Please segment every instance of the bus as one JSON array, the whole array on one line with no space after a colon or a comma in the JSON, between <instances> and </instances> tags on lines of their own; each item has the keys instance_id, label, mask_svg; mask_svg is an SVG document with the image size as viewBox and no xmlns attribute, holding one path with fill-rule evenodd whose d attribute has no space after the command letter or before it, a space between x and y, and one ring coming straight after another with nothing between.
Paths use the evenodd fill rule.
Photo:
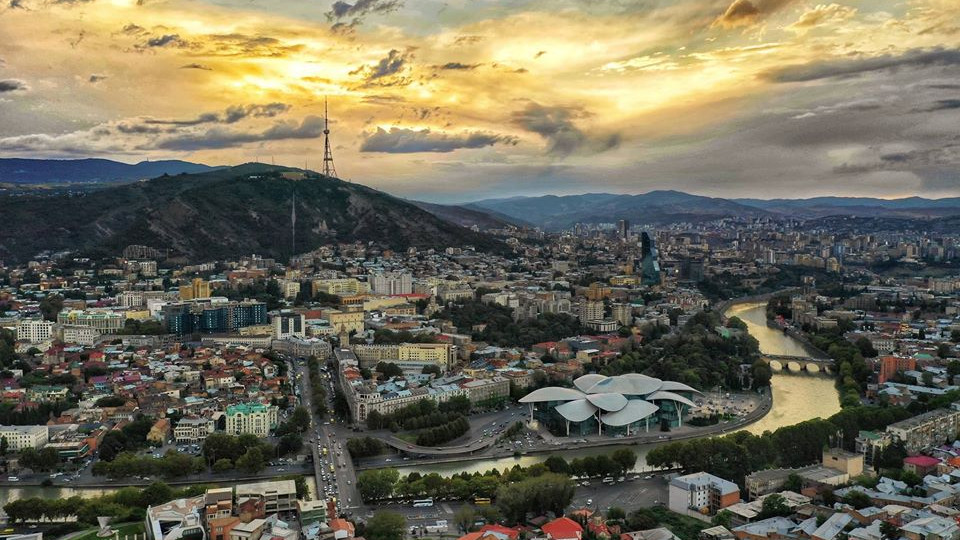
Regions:
<instances>
[{"instance_id":1,"label":"bus","mask_svg":"<svg viewBox=\"0 0 960 540\"><path fill-rule=\"evenodd\" d=\"M430 507L434 506L434 502L432 498L428 498L426 499L414 500L412 504L413 507Z\"/></svg>"},{"instance_id":2,"label":"bus","mask_svg":"<svg viewBox=\"0 0 960 540\"><path fill-rule=\"evenodd\" d=\"M490 498L482 497L477 497L479 498L474 498L474 501L473 501L475 505L489 505L491 504L491 500Z\"/></svg>"}]
</instances>

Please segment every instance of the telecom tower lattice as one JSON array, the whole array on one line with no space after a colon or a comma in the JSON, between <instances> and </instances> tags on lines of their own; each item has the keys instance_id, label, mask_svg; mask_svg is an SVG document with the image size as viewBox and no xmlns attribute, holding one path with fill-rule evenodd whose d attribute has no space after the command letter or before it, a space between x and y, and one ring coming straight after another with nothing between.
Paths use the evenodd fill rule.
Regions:
<instances>
[{"instance_id":1,"label":"telecom tower lattice","mask_svg":"<svg viewBox=\"0 0 960 540\"><path fill-rule=\"evenodd\" d=\"M328 177L337 178L337 174L334 163L331 149L329 136L330 132L329 128L328 119L327 101L325 97L324 122L324 152L322 173Z\"/></svg>"}]
</instances>

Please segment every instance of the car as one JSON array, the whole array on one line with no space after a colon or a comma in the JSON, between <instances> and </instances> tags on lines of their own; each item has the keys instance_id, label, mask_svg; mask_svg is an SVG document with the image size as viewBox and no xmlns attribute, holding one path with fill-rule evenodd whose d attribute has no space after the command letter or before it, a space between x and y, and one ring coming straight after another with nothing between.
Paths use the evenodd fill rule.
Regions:
<instances>
[{"instance_id":1,"label":"car","mask_svg":"<svg viewBox=\"0 0 960 540\"><path fill-rule=\"evenodd\" d=\"M586 502L586 505L589 506L593 504L593 500L592 498L588 498Z\"/></svg>"}]
</instances>

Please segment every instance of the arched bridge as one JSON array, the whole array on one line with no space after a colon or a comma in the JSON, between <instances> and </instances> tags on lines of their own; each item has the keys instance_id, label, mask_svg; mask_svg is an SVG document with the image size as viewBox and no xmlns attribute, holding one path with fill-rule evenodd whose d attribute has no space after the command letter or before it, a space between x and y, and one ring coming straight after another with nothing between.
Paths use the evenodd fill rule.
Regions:
<instances>
[{"instance_id":1,"label":"arched bridge","mask_svg":"<svg viewBox=\"0 0 960 540\"><path fill-rule=\"evenodd\" d=\"M773 371L781 371L818 373L823 372L828 373L832 373L834 362L832 359L826 359L809 357L778 355L762 355L761 359L769 365Z\"/></svg>"}]
</instances>

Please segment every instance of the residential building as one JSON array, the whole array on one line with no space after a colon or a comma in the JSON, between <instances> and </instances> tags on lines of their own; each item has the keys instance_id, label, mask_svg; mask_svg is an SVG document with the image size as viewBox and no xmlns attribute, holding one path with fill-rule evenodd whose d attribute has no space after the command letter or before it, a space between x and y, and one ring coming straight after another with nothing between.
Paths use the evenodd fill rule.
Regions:
<instances>
[{"instance_id":1,"label":"residential building","mask_svg":"<svg viewBox=\"0 0 960 540\"><path fill-rule=\"evenodd\" d=\"M0 439L6 438L8 449L11 451L18 452L28 448L39 449L46 445L49 439L49 428L45 425L25 426L0 426Z\"/></svg>"},{"instance_id":2,"label":"residential building","mask_svg":"<svg viewBox=\"0 0 960 540\"><path fill-rule=\"evenodd\" d=\"M24 319L17 322L16 330L17 340L32 343L42 343L51 340L53 335L54 323L52 322L39 319Z\"/></svg>"},{"instance_id":3,"label":"residential building","mask_svg":"<svg viewBox=\"0 0 960 540\"><path fill-rule=\"evenodd\" d=\"M296 503L297 499L295 482L291 480L279 480L236 485L236 495L237 499L252 497L260 497L265 501L264 509L267 514L296 510Z\"/></svg>"},{"instance_id":4,"label":"residential building","mask_svg":"<svg viewBox=\"0 0 960 540\"><path fill-rule=\"evenodd\" d=\"M210 298L211 294L210 283L200 278L193 278L189 284L179 286L179 296L181 300L193 300Z\"/></svg>"},{"instance_id":5,"label":"residential building","mask_svg":"<svg viewBox=\"0 0 960 540\"><path fill-rule=\"evenodd\" d=\"M593 321L602 320L604 316L604 305L602 301L598 300L587 300L580 304L579 320L583 324Z\"/></svg>"},{"instance_id":6,"label":"residential building","mask_svg":"<svg viewBox=\"0 0 960 540\"><path fill-rule=\"evenodd\" d=\"M955 408L949 409L937 409L887 426L886 431L895 440L903 443L909 453L915 453L925 448L942 444L956 439L960 428L960 411Z\"/></svg>"},{"instance_id":7,"label":"residential building","mask_svg":"<svg viewBox=\"0 0 960 540\"><path fill-rule=\"evenodd\" d=\"M737 503L740 499L739 487L734 483L704 472L700 472L674 478L669 485L669 510L683 514L688 514L692 511L698 513L707 513L712 515L722 509Z\"/></svg>"},{"instance_id":8,"label":"residential building","mask_svg":"<svg viewBox=\"0 0 960 540\"><path fill-rule=\"evenodd\" d=\"M179 421L174 429L174 437L177 444L198 444L203 442L209 434L213 433L215 429L215 424L212 419L204 418L185 417Z\"/></svg>"},{"instance_id":9,"label":"residential building","mask_svg":"<svg viewBox=\"0 0 960 540\"><path fill-rule=\"evenodd\" d=\"M412 293L412 275L404 272L386 272L374 274L370 277L370 285L373 293L387 295L403 295Z\"/></svg>"}]
</instances>

